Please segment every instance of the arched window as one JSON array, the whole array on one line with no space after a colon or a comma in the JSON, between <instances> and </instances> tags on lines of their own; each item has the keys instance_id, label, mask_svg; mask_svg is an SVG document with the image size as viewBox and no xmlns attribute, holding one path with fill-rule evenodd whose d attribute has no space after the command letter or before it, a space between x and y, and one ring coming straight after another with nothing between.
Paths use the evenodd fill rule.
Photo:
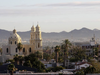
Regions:
<instances>
[{"instance_id":1,"label":"arched window","mask_svg":"<svg viewBox=\"0 0 100 75\"><path fill-rule=\"evenodd\" d=\"M8 52L8 47L6 50L7 54Z\"/></svg>"},{"instance_id":2,"label":"arched window","mask_svg":"<svg viewBox=\"0 0 100 75\"><path fill-rule=\"evenodd\" d=\"M23 48L23 52L25 52L25 48Z\"/></svg>"},{"instance_id":3,"label":"arched window","mask_svg":"<svg viewBox=\"0 0 100 75\"><path fill-rule=\"evenodd\" d=\"M39 49L40 45L38 42L38 47Z\"/></svg>"},{"instance_id":4,"label":"arched window","mask_svg":"<svg viewBox=\"0 0 100 75\"><path fill-rule=\"evenodd\" d=\"M12 45L12 40L11 43Z\"/></svg>"},{"instance_id":5,"label":"arched window","mask_svg":"<svg viewBox=\"0 0 100 75\"><path fill-rule=\"evenodd\" d=\"M17 47L16 50L15 48L16 52L18 52Z\"/></svg>"},{"instance_id":6,"label":"arched window","mask_svg":"<svg viewBox=\"0 0 100 75\"><path fill-rule=\"evenodd\" d=\"M15 43L16 45L16 40Z\"/></svg>"},{"instance_id":7,"label":"arched window","mask_svg":"<svg viewBox=\"0 0 100 75\"><path fill-rule=\"evenodd\" d=\"M29 48L29 52L31 52L31 48Z\"/></svg>"}]
</instances>

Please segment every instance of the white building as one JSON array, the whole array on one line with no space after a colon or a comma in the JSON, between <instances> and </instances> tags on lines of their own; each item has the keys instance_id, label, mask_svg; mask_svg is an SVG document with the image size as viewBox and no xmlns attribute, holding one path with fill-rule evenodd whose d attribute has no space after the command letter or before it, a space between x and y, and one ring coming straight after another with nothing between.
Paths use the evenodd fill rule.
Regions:
<instances>
[{"instance_id":1,"label":"white building","mask_svg":"<svg viewBox=\"0 0 100 75\"><path fill-rule=\"evenodd\" d=\"M75 65L75 69L78 70L80 69L90 67L88 66L92 65L86 62L82 62L80 63L76 63Z\"/></svg>"},{"instance_id":2,"label":"white building","mask_svg":"<svg viewBox=\"0 0 100 75\"><path fill-rule=\"evenodd\" d=\"M42 46L42 40L41 33L39 25L35 26L37 27L32 26L30 36L30 44L24 45L23 44L23 48L21 52L21 55L25 55L24 56L28 55L37 51L41 52L43 55ZM0 57L0 62L4 62L9 59L13 59L14 55L19 54L19 50L17 49L17 45L19 42L20 44L22 40L20 36L18 35L16 30L14 28L13 32L8 39L8 45L3 45L2 48L2 55Z\"/></svg>"}]
</instances>

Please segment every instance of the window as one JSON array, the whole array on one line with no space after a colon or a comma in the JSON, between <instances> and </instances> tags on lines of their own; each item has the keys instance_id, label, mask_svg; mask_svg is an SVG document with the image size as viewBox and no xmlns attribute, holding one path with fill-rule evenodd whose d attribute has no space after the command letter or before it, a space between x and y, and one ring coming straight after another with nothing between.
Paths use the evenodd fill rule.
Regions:
<instances>
[{"instance_id":1,"label":"window","mask_svg":"<svg viewBox=\"0 0 100 75\"><path fill-rule=\"evenodd\" d=\"M11 43L12 45L12 40Z\"/></svg>"},{"instance_id":2,"label":"window","mask_svg":"<svg viewBox=\"0 0 100 75\"><path fill-rule=\"evenodd\" d=\"M23 52L25 52L25 48L23 48Z\"/></svg>"},{"instance_id":3,"label":"window","mask_svg":"<svg viewBox=\"0 0 100 75\"><path fill-rule=\"evenodd\" d=\"M8 47L6 50L7 54L8 52Z\"/></svg>"},{"instance_id":4,"label":"window","mask_svg":"<svg viewBox=\"0 0 100 75\"><path fill-rule=\"evenodd\" d=\"M40 45L38 42L38 47L39 49Z\"/></svg>"},{"instance_id":5,"label":"window","mask_svg":"<svg viewBox=\"0 0 100 75\"><path fill-rule=\"evenodd\" d=\"M29 52L31 52L31 48L29 48Z\"/></svg>"},{"instance_id":6,"label":"window","mask_svg":"<svg viewBox=\"0 0 100 75\"><path fill-rule=\"evenodd\" d=\"M17 49L16 47L16 52L18 52Z\"/></svg>"},{"instance_id":7,"label":"window","mask_svg":"<svg viewBox=\"0 0 100 75\"><path fill-rule=\"evenodd\" d=\"M15 43L16 45L16 40Z\"/></svg>"}]
</instances>

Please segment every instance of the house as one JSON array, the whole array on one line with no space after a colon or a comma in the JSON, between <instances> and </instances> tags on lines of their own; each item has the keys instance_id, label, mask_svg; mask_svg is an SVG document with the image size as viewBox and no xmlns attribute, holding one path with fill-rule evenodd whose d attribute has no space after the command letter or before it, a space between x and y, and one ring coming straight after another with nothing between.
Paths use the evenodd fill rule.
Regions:
<instances>
[{"instance_id":1,"label":"house","mask_svg":"<svg viewBox=\"0 0 100 75\"><path fill-rule=\"evenodd\" d=\"M88 66L92 65L87 62L78 62L76 63L75 64L75 69L78 70L80 69L90 67Z\"/></svg>"}]
</instances>

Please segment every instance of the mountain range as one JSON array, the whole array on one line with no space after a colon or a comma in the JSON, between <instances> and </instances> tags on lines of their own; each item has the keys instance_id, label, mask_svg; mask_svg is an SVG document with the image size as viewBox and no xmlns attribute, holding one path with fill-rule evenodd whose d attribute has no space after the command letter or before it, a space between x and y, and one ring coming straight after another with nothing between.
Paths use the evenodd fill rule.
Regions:
<instances>
[{"instance_id":1,"label":"mountain range","mask_svg":"<svg viewBox=\"0 0 100 75\"><path fill-rule=\"evenodd\" d=\"M92 30L87 28L83 28L78 30L76 29L75 29L69 32L64 31L60 32L53 32L45 33L47 32L42 32L43 43L45 44L49 43L49 44L53 42L57 42L55 43L60 42L65 39L70 39L68 40L78 42L89 41L93 36L94 33L95 35L95 36L99 43L100 35L100 30L96 29ZM6 42L7 42L9 35L10 37L11 31L7 31L7 30L0 29L0 42L3 42L1 43ZM24 41L28 42L30 38L30 31L25 31L27 32L17 32L21 37L23 41Z\"/></svg>"}]
</instances>

